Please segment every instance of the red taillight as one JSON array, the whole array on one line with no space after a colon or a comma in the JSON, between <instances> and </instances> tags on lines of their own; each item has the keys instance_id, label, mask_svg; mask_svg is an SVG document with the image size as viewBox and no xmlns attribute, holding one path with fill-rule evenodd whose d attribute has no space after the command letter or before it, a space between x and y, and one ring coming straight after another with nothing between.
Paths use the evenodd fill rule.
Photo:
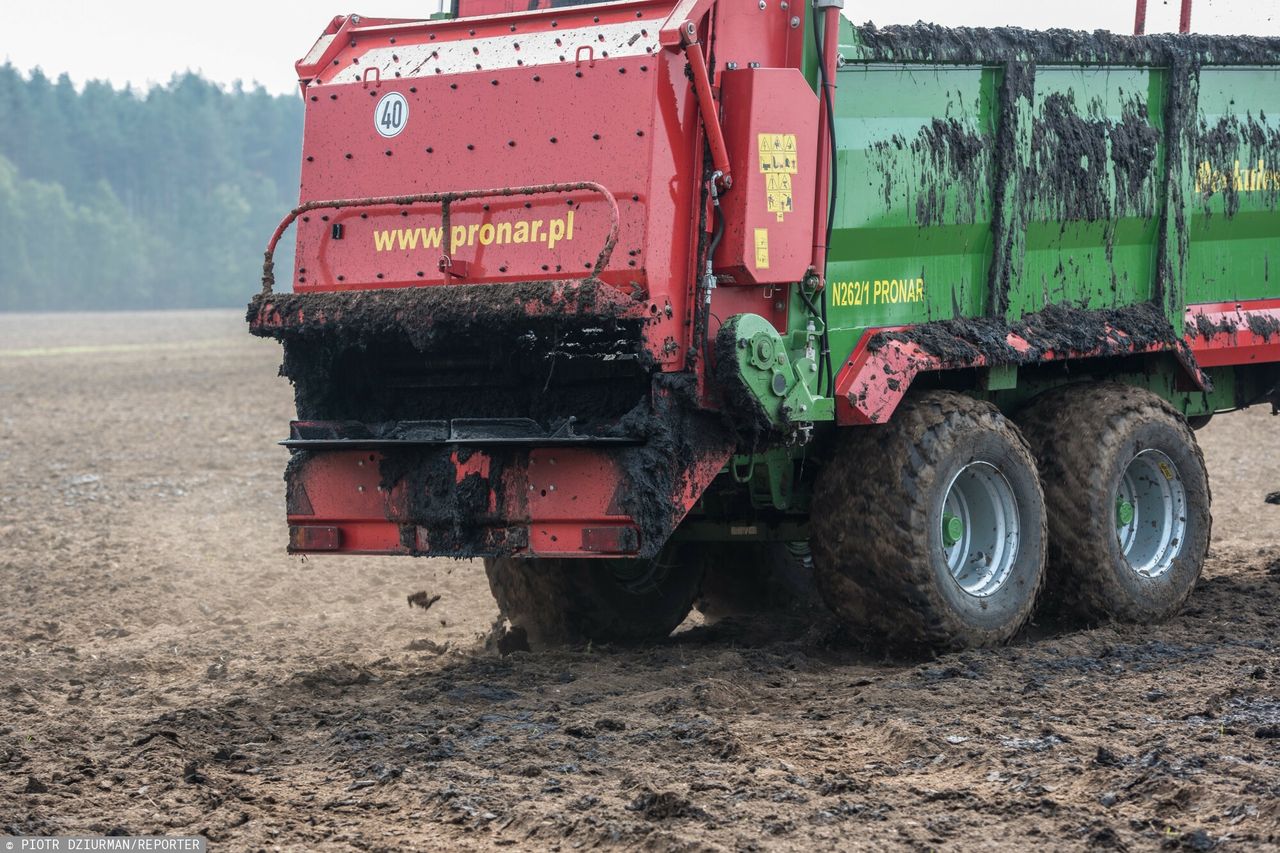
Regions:
<instances>
[{"instance_id":1,"label":"red taillight","mask_svg":"<svg viewBox=\"0 0 1280 853\"><path fill-rule=\"evenodd\" d=\"M334 551L340 549L341 539L341 530L335 526L290 525L290 541L289 550L294 551Z\"/></svg>"}]
</instances>

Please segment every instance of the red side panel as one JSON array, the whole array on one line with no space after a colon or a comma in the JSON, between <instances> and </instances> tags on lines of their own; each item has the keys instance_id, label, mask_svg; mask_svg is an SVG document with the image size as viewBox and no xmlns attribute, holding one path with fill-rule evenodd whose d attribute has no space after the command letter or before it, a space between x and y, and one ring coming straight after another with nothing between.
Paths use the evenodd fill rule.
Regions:
<instances>
[{"instance_id":1,"label":"red side panel","mask_svg":"<svg viewBox=\"0 0 1280 853\"><path fill-rule=\"evenodd\" d=\"M412 22L350 18L336 22L299 66L307 107L301 189L303 203L594 182L616 201L619 213L618 242L599 278L644 305L653 320L645 333L651 354L670 369L684 366L689 340L686 325L701 179L701 132L682 53L661 48L658 36L674 2L628 2L528 10L527 1L507 15L509 3L476 1L467 10L489 16L464 20ZM537 281L588 277L608 235L613 203L597 191L465 199L445 206L438 202L311 210L299 218L293 289L299 292Z\"/></svg>"},{"instance_id":2,"label":"red side panel","mask_svg":"<svg viewBox=\"0 0 1280 853\"><path fill-rule=\"evenodd\" d=\"M1188 341L1199 363L1205 367L1211 367L1268 362L1280 362L1280 298L1244 302L1212 303L1188 305L1186 311L1186 324Z\"/></svg>"},{"instance_id":3,"label":"red side panel","mask_svg":"<svg viewBox=\"0 0 1280 853\"><path fill-rule=\"evenodd\" d=\"M733 276L737 284L749 285L801 281L811 261L814 200L817 170L817 97L797 69L745 69L726 72L721 77L725 135L733 170L734 186L720 199L726 225L724 238L716 257L716 268Z\"/></svg>"}]
</instances>

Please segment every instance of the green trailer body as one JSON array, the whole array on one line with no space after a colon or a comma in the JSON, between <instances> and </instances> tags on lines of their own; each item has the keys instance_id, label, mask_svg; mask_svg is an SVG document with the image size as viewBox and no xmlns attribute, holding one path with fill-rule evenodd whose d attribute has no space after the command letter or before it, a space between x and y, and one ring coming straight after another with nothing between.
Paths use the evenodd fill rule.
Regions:
<instances>
[{"instance_id":1,"label":"green trailer body","mask_svg":"<svg viewBox=\"0 0 1280 853\"><path fill-rule=\"evenodd\" d=\"M833 228L823 290L838 387L818 387L813 369L795 371L814 397L802 419L768 391L768 382L744 360L741 371L776 425L791 419L867 423L891 417L893 403L842 418L841 408L853 388L853 358L886 331L908 337L921 326L935 339L953 334L985 356L980 370L940 377L972 362L941 359L921 376L995 401L1008 411L1064 379L1058 366L990 344L991 335L1025 326L1050 326L1056 343L1077 333L1081 368L1139 383L1158 391L1188 417L1201 418L1256 402L1275 384L1278 352L1272 343L1280 291L1272 260L1280 259L1280 45L1264 39L1189 36L1130 38L1101 33L954 30L931 27L858 27L843 21L836 78ZM1207 349L1227 305L1241 309L1239 324L1259 331L1259 351L1196 359L1196 349ZM787 338L791 363L800 365L813 338L806 296L799 287L791 293ZM1117 359L1118 350L1097 337L1099 322L1168 354L1165 358ZM1162 346L1153 343L1155 312L1168 321ZM807 63L816 88L816 58ZM1219 339L1218 350L1241 341Z\"/></svg>"},{"instance_id":2,"label":"green trailer body","mask_svg":"<svg viewBox=\"0 0 1280 853\"><path fill-rule=\"evenodd\" d=\"M845 20L841 30L835 105L835 200L824 291L836 378L824 389L804 350L814 348L811 306L819 295L794 288L788 313L788 355L807 391L771 394L767 374L742 356L737 369L776 427L813 420L858 424L885 422L911 387L942 385L994 402L1009 414L1038 394L1089 373L1150 388L1196 422L1262 399L1277 381L1280 284L1271 262L1280 259L1280 45L1249 37L1119 37L1104 33L854 26ZM755 480L755 503L806 514L809 504L791 463L805 453L774 448L734 461ZM939 357L908 377L888 378L867 353L897 337L931 342ZM1079 345L1075 353L1020 352L1003 345L1009 330L1048 334L1054 346ZM850 411L849 397L869 392L858 411ZM817 59L809 55L810 79L818 87ZM801 413L793 401L802 395L809 404Z\"/></svg>"},{"instance_id":3,"label":"green trailer body","mask_svg":"<svg viewBox=\"0 0 1280 853\"><path fill-rule=\"evenodd\" d=\"M1280 45L1255 38L1197 37L1121 38L1100 33L946 30L930 27L858 28L846 21L842 30L835 106L837 191L826 275L831 352L847 357L880 330L966 319L996 320L1011 326L1052 306L1100 312L1156 305L1178 336L1200 337L1211 328L1195 322L1202 306L1241 304L1261 312L1253 325L1266 330L1280 301L1280 271L1271 262L1280 259ZM1237 371L1234 365L1205 367L1203 393L1176 392L1171 359L1167 377L1150 379L1190 417L1234 408L1253 400L1274 381L1271 369ZM790 304L792 358L802 360L808 314L798 292ZM998 378L981 377L972 392L1016 382L1008 370ZM836 420L836 405L818 409Z\"/></svg>"},{"instance_id":4,"label":"green trailer body","mask_svg":"<svg viewBox=\"0 0 1280 853\"><path fill-rule=\"evenodd\" d=\"M1001 301L1009 321L1059 302L1091 308L1113 308L1156 299L1166 292L1171 320L1180 325L1184 304L1276 298L1280 293L1268 261L1280 248L1280 67L1250 66L1120 66L1060 56L1010 72L1008 64L956 65L848 61L838 75L837 117L841 187L828 279L833 283L925 279L925 287L901 287L849 312L843 287L833 300L833 326L856 337L863 328L928 322L962 316L984 316ZM1165 228L1181 217L1187 224L1184 245L1161 267ZM1021 75L1023 89L1007 104L1010 74ZM1007 277L1007 294L992 293L993 270L997 280Z\"/></svg>"},{"instance_id":5,"label":"green trailer body","mask_svg":"<svg viewBox=\"0 0 1280 853\"><path fill-rule=\"evenodd\" d=\"M774 337L761 317L730 316L719 333L720 375L756 399L773 438L739 450L726 473L734 486L710 492L676 536L729 543L731 554L758 556L767 539L806 543L825 599L848 623L901 639L966 646L1007 639L1030 615L1042 588L1056 606L1091 620L1156 621L1176 612L1198 578L1209 536L1208 484L1190 427L1203 427L1215 413L1280 400L1280 284L1272 265L1280 256L1280 41L1199 36L1130 38L1097 33L856 26L842 21L833 111L831 228L824 275L791 289L787 328ZM1039 479L1045 512L1042 532L1016 508L1039 501L1023 474ZM1047 549L1047 586L1035 572L1035 549ZM810 51L810 83L821 92L817 51ZM1001 547L1004 535L1020 538L1021 557ZM831 351L829 370L815 349ZM1035 460L1019 459L1024 441Z\"/></svg>"}]
</instances>

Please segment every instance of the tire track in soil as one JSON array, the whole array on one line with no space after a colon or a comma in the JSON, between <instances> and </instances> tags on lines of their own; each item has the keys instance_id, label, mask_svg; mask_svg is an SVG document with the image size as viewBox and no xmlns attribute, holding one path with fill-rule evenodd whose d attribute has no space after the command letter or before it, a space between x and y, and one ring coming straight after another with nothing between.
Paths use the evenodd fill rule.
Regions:
<instances>
[{"instance_id":1,"label":"tire track in soil","mask_svg":"<svg viewBox=\"0 0 1280 853\"><path fill-rule=\"evenodd\" d=\"M483 647L494 610L479 566L432 560L297 560L283 556L282 450L273 446L290 414L289 389L275 374L277 351L245 336L243 348L205 352L73 354L0 365L0 596L0 832L202 832L222 848L340 849L628 846L659 850L848 848L1255 849L1280 843L1280 654L1280 509L1261 502L1280 482L1277 422L1254 412L1219 419L1202 433L1217 503L1211 563L1185 614L1165 626L1081 629L1040 619L1015 646L916 661L885 659L823 620L766 633L753 626L688 626L663 645L632 651L599 648L497 657ZM213 313L114 318L115 338L94 330L99 345L136 344L156 322L179 324L191 340L235 333L237 316ZM76 321L27 319L24 345L76 346ZM405 596L423 588L442 597L427 611L406 605Z\"/></svg>"}]
</instances>

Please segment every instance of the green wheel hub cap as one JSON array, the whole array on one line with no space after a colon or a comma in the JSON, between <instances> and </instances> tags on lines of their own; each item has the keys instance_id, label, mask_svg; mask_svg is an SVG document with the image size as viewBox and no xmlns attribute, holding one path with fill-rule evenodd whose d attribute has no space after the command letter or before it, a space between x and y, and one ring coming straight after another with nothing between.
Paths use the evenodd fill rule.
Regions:
<instances>
[{"instance_id":1,"label":"green wheel hub cap","mask_svg":"<svg viewBox=\"0 0 1280 853\"><path fill-rule=\"evenodd\" d=\"M1117 497L1116 506L1116 510L1117 520L1120 526L1125 526L1131 524L1135 515L1135 509L1133 503L1121 497Z\"/></svg>"},{"instance_id":2,"label":"green wheel hub cap","mask_svg":"<svg viewBox=\"0 0 1280 853\"><path fill-rule=\"evenodd\" d=\"M944 513L942 521L942 532L944 545L947 547L953 546L963 538L964 532L964 525L962 519L955 515Z\"/></svg>"}]
</instances>

